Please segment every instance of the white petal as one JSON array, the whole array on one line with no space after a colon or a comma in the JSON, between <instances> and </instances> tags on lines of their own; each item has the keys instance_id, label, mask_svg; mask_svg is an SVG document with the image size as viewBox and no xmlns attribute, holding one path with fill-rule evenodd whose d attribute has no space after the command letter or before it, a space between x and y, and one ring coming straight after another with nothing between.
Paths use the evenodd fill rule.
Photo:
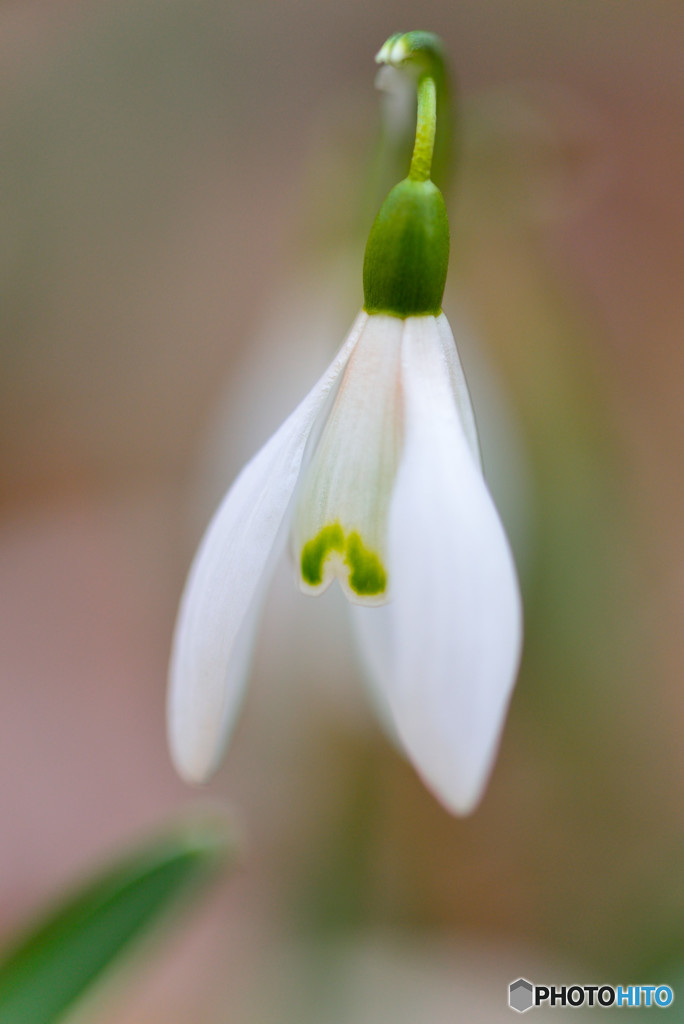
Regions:
<instances>
[{"instance_id":1,"label":"white petal","mask_svg":"<svg viewBox=\"0 0 684 1024\"><path fill-rule=\"evenodd\" d=\"M243 469L216 512L195 557L180 605L171 659L167 713L170 748L178 772L189 781L203 782L217 767L230 732L244 688L261 603L276 557L286 538L292 494L295 489L309 435L342 369L346 364L368 318L364 312L356 320L346 340L329 369L268 442Z\"/></svg>"},{"instance_id":2,"label":"white petal","mask_svg":"<svg viewBox=\"0 0 684 1024\"><path fill-rule=\"evenodd\" d=\"M401 739L421 776L442 802L455 813L468 813L479 800L491 769L519 663L522 633L521 606L514 564L500 520L470 448L451 384L451 374L444 336L433 317L409 318L404 335L402 372L405 401L405 445L390 512L390 566L394 579L393 624L393 657L386 695Z\"/></svg>"},{"instance_id":3,"label":"white petal","mask_svg":"<svg viewBox=\"0 0 684 1024\"><path fill-rule=\"evenodd\" d=\"M445 315L441 314L436 321L440 339L449 374L450 382L465 434L472 453L478 465L482 468L482 462L478 432L468 386L450 325Z\"/></svg>"},{"instance_id":4,"label":"white petal","mask_svg":"<svg viewBox=\"0 0 684 1024\"><path fill-rule=\"evenodd\" d=\"M371 315L346 368L335 402L299 489L293 533L293 545L301 588L306 592L320 593L337 576L349 600L376 605L387 600L388 579L386 569L388 513L400 452L403 429L400 386L401 344L404 321L388 315Z\"/></svg>"}]
</instances>

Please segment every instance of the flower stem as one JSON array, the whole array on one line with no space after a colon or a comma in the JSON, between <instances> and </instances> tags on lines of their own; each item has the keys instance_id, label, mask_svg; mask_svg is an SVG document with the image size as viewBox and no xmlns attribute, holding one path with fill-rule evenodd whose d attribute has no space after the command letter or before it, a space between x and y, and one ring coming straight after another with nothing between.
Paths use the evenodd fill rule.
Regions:
<instances>
[{"instance_id":1,"label":"flower stem","mask_svg":"<svg viewBox=\"0 0 684 1024\"><path fill-rule=\"evenodd\" d=\"M426 181L430 180L436 132L436 85L434 79L426 73L419 80L417 88L417 118L415 142L409 173L409 178L414 181Z\"/></svg>"}]
</instances>

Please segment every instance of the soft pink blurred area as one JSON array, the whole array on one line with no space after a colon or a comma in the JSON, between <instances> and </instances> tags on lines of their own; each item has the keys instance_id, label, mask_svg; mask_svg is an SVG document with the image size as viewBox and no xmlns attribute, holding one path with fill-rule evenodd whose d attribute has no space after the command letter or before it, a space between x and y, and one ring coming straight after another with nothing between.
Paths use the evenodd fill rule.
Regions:
<instances>
[{"instance_id":1,"label":"soft pink blurred area","mask_svg":"<svg viewBox=\"0 0 684 1024\"><path fill-rule=\"evenodd\" d=\"M164 669L168 606L173 577L167 570L172 540L159 529L160 499L118 496L110 502L83 499L55 504L48 510L31 511L4 524L1 575L2 586L3 752L9 784L1 788L2 817L22 841L6 852L5 876L13 878L12 899L19 907L27 902L46 861L87 865L109 848L123 830L140 828L158 804L167 811L181 794L165 761L162 721L158 713Z\"/></svg>"},{"instance_id":2,"label":"soft pink blurred area","mask_svg":"<svg viewBox=\"0 0 684 1024\"><path fill-rule=\"evenodd\" d=\"M225 767L208 794L233 804L249 839L242 869L146 969L129 972L91 1013L106 1022L323 1021L414 1019L507 1020L505 983L518 975L650 982L647 965L684 959L682 707L684 308L683 8L680 1L569 4L556 0L364 3L68 2L31 2L0 10L0 756L0 931L4 934L68 882L202 796L175 780L164 744L164 691L169 642L182 582L204 522L234 473L314 379L361 303L361 266L379 105L372 57L390 32L422 26L443 35L462 95L462 160L451 196L453 251L445 310L459 328L496 495L514 543L525 591L528 635L523 670L491 788L474 818L456 822L438 807L374 722L338 594L313 603L296 594L286 565L278 573L265 615L252 688Z\"/></svg>"}]
</instances>

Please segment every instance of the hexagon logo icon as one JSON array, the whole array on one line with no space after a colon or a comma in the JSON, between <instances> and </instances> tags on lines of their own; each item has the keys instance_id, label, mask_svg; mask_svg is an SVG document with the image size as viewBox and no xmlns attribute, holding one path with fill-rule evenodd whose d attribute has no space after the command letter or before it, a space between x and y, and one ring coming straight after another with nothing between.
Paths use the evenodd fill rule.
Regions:
<instances>
[{"instance_id":1,"label":"hexagon logo icon","mask_svg":"<svg viewBox=\"0 0 684 1024\"><path fill-rule=\"evenodd\" d=\"M509 984L509 1004L510 1008L518 1012L523 1013L532 1008L534 1004L534 987L528 980L521 978Z\"/></svg>"}]
</instances>

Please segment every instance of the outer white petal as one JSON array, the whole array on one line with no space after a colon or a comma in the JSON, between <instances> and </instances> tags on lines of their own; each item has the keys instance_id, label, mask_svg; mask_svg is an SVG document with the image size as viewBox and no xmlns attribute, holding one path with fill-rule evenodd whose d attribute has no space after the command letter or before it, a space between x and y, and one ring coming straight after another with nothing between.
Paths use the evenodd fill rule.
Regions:
<instances>
[{"instance_id":1,"label":"outer white petal","mask_svg":"<svg viewBox=\"0 0 684 1024\"><path fill-rule=\"evenodd\" d=\"M386 696L393 677L393 609L383 606L369 615L366 608L353 605L350 610L356 636L366 670L366 678L376 710L387 733L395 740L394 724L390 720ZM478 432L469 389L449 322L442 313L436 320L437 328L453 394L467 441L477 465L482 468L482 461Z\"/></svg>"},{"instance_id":2,"label":"outer white petal","mask_svg":"<svg viewBox=\"0 0 684 1024\"><path fill-rule=\"evenodd\" d=\"M340 373L349 358L368 318L361 312L332 365L287 420L242 471L217 510L194 559L179 610L170 665L167 715L170 749L178 772L190 782L206 781L218 765L240 703L246 678L260 607L275 559L285 542L292 497L298 479L308 438Z\"/></svg>"},{"instance_id":3,"label":"outer white petal","mask_svg":"<svg viewBox=\"0 0 684 1024\"><path fill-rule=\"evenodd\" d=\"M501 523L470 447L452 388L446 332L432 317L406 320L402 365L405 406L405 444L390 511L390 566L394 579L392 671L384 676L387 697L401 741L425 782L448 808L459 814L471 811L483 792L493 761L519 662L522 632L521 605L513 560Z\"/></svg>"},{"instance_id":4,"label":"outer white petal","mask_svg":"<svg viewBox=\"0 0 684 1024\"><path fill-rule=\"evenodd\" d=\"M482 468L482 461L477 427L468 386L450 325L445 315L441 314L436 320L437 328L448 370L451 385L465 435L477 464Z\"/></svg>"}]
</instances>

